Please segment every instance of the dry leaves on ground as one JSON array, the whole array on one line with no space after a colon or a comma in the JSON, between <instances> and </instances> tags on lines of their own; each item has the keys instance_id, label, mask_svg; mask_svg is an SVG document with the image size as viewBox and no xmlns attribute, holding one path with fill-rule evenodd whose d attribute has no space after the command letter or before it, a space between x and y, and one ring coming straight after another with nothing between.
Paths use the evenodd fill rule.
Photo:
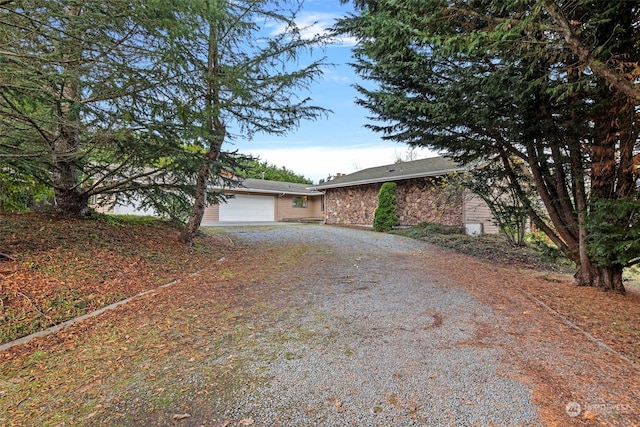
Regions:
<instances>
[{"instance_id":1,"label":"dry leaves on ground","mask_svg":"<svg viewBox=\"0 0 640 427\"><path fill-rule=\"evenodd\" d=\"M230 243L227 239L210 235L198 236L193 247L188 248L178 242L179 229L168 222L135 220L109 223L101 220L84 220L62 219L43 214L3 214L0 218L0 252L8 256L0 260L0 343L7 342L103 307L197 271L230 250Z\"/></svg>"}]
</instances>

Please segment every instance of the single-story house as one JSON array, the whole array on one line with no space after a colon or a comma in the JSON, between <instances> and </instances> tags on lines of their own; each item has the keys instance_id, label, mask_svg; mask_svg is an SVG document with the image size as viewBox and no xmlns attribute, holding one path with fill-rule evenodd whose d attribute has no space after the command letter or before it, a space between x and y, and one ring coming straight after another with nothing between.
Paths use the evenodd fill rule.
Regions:
<instances>
[{"instance_id":1,"label":"single-story house","mask_svg":"<svg viewBox=\"0 0 640 427\"><path fill-rule=\"evenodd\" d=\"M201 226L207 226L214 225L219 222L263 222L286 221L324 221L324 193L309 188L310 184L302 184L247 178L242 180L238 186L221 188L213 183L210 191L223 191L225 195L231 196L223 203L206 206ZM142 209L134 199L125 204L117 202L103 206L97 206L98 211L105 213L155 216L157 214L151 209Z\"/></svg>"},{"instance_id":2,"label":"single-story house","mask_svg":"<svg viewBox=\"0 0 640 427\"><path fill-rule=\"evenodd\" d=\"M241 181L240 186L224 189L224 194L232 196L224 203L207 206L202 222L202 226L213 225L217 222L260 221L287 221L322 220L324 208L324 193L309 188L310 184L303 184L247 178Z\"/></svg>"},{"instance_id":3,"label":"single-story house","mask_svg":"<svg viewBox=\"0 0 640 427\"><path fill-rule=\"evenodd\" d=\"M418 160L402 162L361 170L351 174L341 175L312 188L324 193L325 220L326 224L361 226L372 226L380 188L384 182L393 182L397 184L396 198L397 202L396 212L401 225L416 225L422 222L430 222L454 226L463 226L468 234L495 233L499 231L485 202L477 196L458 187L444 185L445 177L451 174L461 173L465 170L447 157L436 157Z\"/></svg>"}]
</instances>

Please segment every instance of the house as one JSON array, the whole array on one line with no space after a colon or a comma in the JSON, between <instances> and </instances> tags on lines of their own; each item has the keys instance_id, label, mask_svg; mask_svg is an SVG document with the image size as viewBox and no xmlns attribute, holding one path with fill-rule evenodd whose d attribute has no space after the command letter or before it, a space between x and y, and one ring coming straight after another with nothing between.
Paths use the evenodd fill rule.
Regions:
<instances>
[{"instance_id":1,"label":"house","mask_svg":"<svg viewBox=\"0 0 640 427\"><path fill-rule=\"evenodd\" d=\"M309 188L310 184L303 184L247 178L241 181L240 186L224 189L224 194L232 196L224 203L207 206L202 222L202 226L214 225L218 222L261 221L289 221L322 220L324 207L324 193Z\"/></svg>"},{"instance_id":2,"label":"house","mask_svg":"<svg viewBox=\"0 0 640 427\"><path fill-rule=\"evenodd\" d=\"M444 185L446 177L451 174L460 173L465 170L445 156L397 163L361 170L351 174L340 176L312 188L324 192L325 218L326 224L345 225L372 226L380 188L384 182L393 182L397 184L396 198L397 202L396 212L401 225L416 225L422 222L430 222L454 226L464 226L467 233L474 234L486 233L493 234L499 231L487 206L482 199L459 187Z\"/></svg>"},{"instance_id":3,"label":"house","mask_svg":"<svg viewBox=\"0 0 640 427\"><path fill-rule=\"evenodd\" d=\"M225 203L210 205L206 207L201 226L210 226L220 222L262 222L285 221L323 221L324 197L323 193L309 188L310 184L302 184L248 178L241 180L238 186L221 188L213 184L210 191L221 191L226 195L230 196ZM94 201L94 205L99 212L105 213L155 216L157 214L151 209L143 209L136 199L121 203L112 198L111 204L99 204Z\"/></svg>"}]
</instances>

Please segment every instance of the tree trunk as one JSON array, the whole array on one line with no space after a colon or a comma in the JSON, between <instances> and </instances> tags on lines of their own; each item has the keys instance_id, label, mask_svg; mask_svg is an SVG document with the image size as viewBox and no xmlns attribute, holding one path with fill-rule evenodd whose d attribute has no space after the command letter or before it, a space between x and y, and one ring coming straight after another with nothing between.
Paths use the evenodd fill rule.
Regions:
<instances>
[{"instance_id":1,"label":"tree trunk","mask_svg":"<svg viewBox=\"0 0 640 427\"><path fill-rule=\"evenodd\" d=\"M179 239L184 244L191 246L198 230L201 224L206 206L207 198L207 189L209 180L211 173L211 167L219 155L219 151L211 151L206 154L203 162L201 165L196 178L196 189L195 198L191 213L187 223L181 232Z\"/></svg>"},{"instance_id":2,"label":"tree trunk","mask_svg":"<svg viewBox=\"0 0 640 427\"><path fill-rule=\"evenodd\" d=\"M74 188L69 189L67 188L55 188L55 210L59 215L77 218L83 218L89 216L88 197L85 193Z\"/></svg>"},{"instance_id":3,"label":"tree trunk","mask_svg":"<svg viewBox=\"0 0 640 427\"><path fill-rule=\"evenodd\" d=\"M55 202L55 210L59 215L73 217L85 217L89 214L88 203L88 194L84 192L79 184L77 170L76 166L73 164L73 160L76 156L80 145L78 131L79 124L76 118L68 119L70 106L63 104L59 109L65 113L64 119L68 120L68 124L62 125L59 134L57 141L53 144L53 154L56 164L53 175Z\"/></svg>"},{"instance_id":4,"label":"tree trunk","mask_svg":"<svg viewBox=\"0 0 640 427\"><path fill-rule=\"evenodd\" d=\"M607 267L603 267L590 265L588 266L579 266L578 270L574 276L575 282L578 286L590 286L595 287L604 291L613 291L624 295L626 292L622 279L623 267L618 265ZM588 270L588 275L583 274Z\"/></svg>"},{"instance_id":5,"label":"tree trunk","mask_svg":"<svg viewBox=\"0 0 640 427\"><path fill-rule=\"evenodd\" d=\"M76 71L80 66L79 61L82 56L81 47L78 40L70 36L62 40L60 48L64 65L63 72L68 74L61 88L57 102L57 109L59 125L56 137L52 144L53 158L56 166L53 175L55 202L55 210L60 215L79 218L88 216L89 212L88 203L88 196L79 185L77 168L73 161L77 158L80 145L80 132L81 122L78 106L80 102L80 87ZM74 6L67 6L64 13L71 19L81 13L81 8Z\"/></svg>"},{"instance_id":6,"label":"tree trunk","mask_svg":"<svg viewBox=\"0 0 640 427\"><path fill-rule=\"evenodd\" d=\"M206 99L207 112L206 129L209 136L209 150L204 156L196 180L196 190L194 203L191 214L187 223L183 229L179 238L182 243L191 246L202 220L206 206L207 196L207 188L212 166L219 156L226 133L226 128L220 119L218 109L220 105L220 70L218 46L218 36L216 23L210 21L209 26L208 55L206 73L207 94ZM216 6L209 3L209 7Z\"/></svg>"},{"instance_id":7,"label":"tree trunk","mask_svg":"<svg viewBox=\"0 0 640 427\"><path fill-rule=\"evenodd\" d=\"M79 145L79 140L77 126L63 126L59 136L53 147L54 152L53 154L56 161L56 167L53 174L55 202L55 210L59 215L73 217L85 217L89 214L87 193L83 191L78 182L77 169L72 160L76 155Z\"/></svg>"}]
</instances>

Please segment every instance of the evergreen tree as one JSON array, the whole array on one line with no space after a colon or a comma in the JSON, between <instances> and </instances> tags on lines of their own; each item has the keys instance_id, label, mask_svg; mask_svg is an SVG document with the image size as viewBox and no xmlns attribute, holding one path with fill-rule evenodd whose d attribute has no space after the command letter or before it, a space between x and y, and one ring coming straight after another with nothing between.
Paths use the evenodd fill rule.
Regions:
<instances>
[{"instance_id":1,"label":"evergreen tree","mask_svg":"<svg viewBox=\"0 0 640 427\"><path fill-rule=\"evenodd\" d=\"M212 175L227 185L233 185L221 170L235 170L245 156L224 152L223 143L237 137L251 139L258 131L282 135L294 129L301 120L316 118L327 112L298 94L321 73L322 60L300 64L296 61L322 43L323 37L304 38L294 19L300 4L296 1L258 0L244 1L210 0L177 1L115 0L107 2L66 0L55 2L40 0L18 0L0 3L0 159L3 172L30 176L54 191L56 209L61 214L79 217L87 215L89 198L101 197L104 203L113 200L134 203L188 221L181 238L189 244L200 224L205 205L221 199L221 194L206 191ZM266 28L281 28L270 36Z\"/></svg>"},{"instance_id":2,"label":"evergreen tree","mask_svg":"<svg viewBox=\"0 0 640 427\"><path fill-rule=\"evenodd\" d=\"M378 195L378 206L375 211L373 225L375 231L383 232L390 231L395 226L399 224L399 221L396 212L396 194L397 186L395 183L387 182L382 185Z\"/></svg>"},{"instance_id":3,"label":"evergreen tree","mask_svg":"<svg viewBox=\"0 0 640 427\"><path fill-rule=\"evenodd\" d=\"M176 77L160 55L158 37L154 33L157 4L134 0L92 1L72 1L16 0L0 3L0 156L2 167L7 171L30 176L54 190L55 206L59 213L71 216L85 216L88 212L88 202L91 196L117 194L129 196L142 189L181 191L186 180L178 170L169 171L174 164L167 159L192 155L182 149L179 136L172 125L174 112L164 91L164 84Z\"/></svg>"},{"instance_id":4,"label":"evergreen tree","mask_svg":"<svg viewBox=\"0 0 640 427\"><path fill-rule=\"evenodd\" d=\"M638 87L640 44L639 6L634 2L481 0L477 1L356 0L361 12L340 21L335 29L359 38L354 67L364 78L376 83L377 87L357 87L363 97L357 101L374 113L381 123L370 125L388 139L443 151L464 164L501 164L500 173L533 221L577 266L576 283L624 292L622 270L638 259L595 261L591 247L604 234L596 231L603 217L616 222L616 206L638 198ZM532 187L523 181L512 160L519 159L527 166ZM536 199L531 199L529 188L536 188ZM630 232L620 246L629 245ZM597 211L599 221L590 221Z\"/></svg>"},{"instance_id":5,"label":"evergreen tree","mask_svg":"<svg viewBox=\"0 0 640 427\"><path fill-rule=\"evenodd\" d=\"M195 179L196 185L191 212L180 239L189 245L199 228L207 201L211 199L207 188L213 174L222 167L220 156L224 143L238 137L249 140L257 133L283 135L295 129L302 120L315 119L326 113L325 109L312 105L310 99L299 95L321 72L322 60L312 61L304 65L297 64L303 55L323 43L323 37L304 38L295 20L299 3L295 1L247 0L238 1L220 0L196 0L185 2L175 0L157 32L166 36L164 41L167 66L175 68L179 76L171 86L171 99L177 111L184 140L201 148ZM270 35L264 30L268 26L282 29Z\"/></svg>"},{"instance_id":6,"label":"evergreen tree","mask_svg":"<svg viewBox=\"0 0 640 427\"><path fill-rule=\"evenodd\" d=\"M314 184L311 180L286 168L285 166L280 167L270 164L266 161L261 161L256 158L252 158L252 159L242 163L240 174L247 178L261 179L286 182L306 184Z\"/></svg>"}]
</instances>

